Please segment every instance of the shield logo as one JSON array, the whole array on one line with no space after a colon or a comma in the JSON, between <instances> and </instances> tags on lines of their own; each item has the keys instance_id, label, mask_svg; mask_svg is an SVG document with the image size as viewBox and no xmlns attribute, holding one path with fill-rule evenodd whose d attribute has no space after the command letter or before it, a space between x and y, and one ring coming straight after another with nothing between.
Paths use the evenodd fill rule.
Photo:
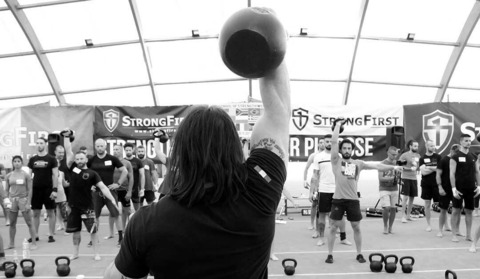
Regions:
<instances>
[{"instance_id":1,"label":"shield logo","mask_svg":"<svg viewBox=\"0 0 480 279\"><path fill-rule=\"evenodd\" d=\"M429 114L423 115L423 122L422 133L424 141L431 140L433 141L436 147L437 153L442 153L449 145L451 141L453 135L454 129L454 115L452 114L445 113L439 110L435 110L435 111Z\"/></svg>"},{"instance_id":2,"label":"shield logo","mask_svg":"<svg viewBox=\"0 0 480 279\"><path fill-rule=\"evenodd\" d=\"M103 112L103 121L105 126L107 130L111 133L117 128L119 122L120 114L119 112L112 109L108 110Z\"/></svg>"},{"instance_id":3,"label":"shield logo","mask_svg":"<svg viewBox=\"0 0 480 279\"><path fill-rule=\"evenodd\" d=\"M309 111L302 108L299 108L292 110L292 119L293 123L298 130L303 130L307 124L309 119L308 112L309 114Z\"/></svg>"}]
</instances>

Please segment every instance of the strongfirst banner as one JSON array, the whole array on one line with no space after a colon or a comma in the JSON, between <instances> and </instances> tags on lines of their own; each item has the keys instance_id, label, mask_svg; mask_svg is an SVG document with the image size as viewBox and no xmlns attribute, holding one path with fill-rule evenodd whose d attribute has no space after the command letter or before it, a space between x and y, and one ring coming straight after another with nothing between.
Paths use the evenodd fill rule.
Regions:
<instances>
[{"instance_id":1,"label":"strongfirst banner","mask_svg":"<svg viewBox=\"0 0 480 279\"><path fill-rule=\"evenodd\" d=\"M480 130L480 103L428 103L430 104L410 105L404 106L406 142L411 139L413 139L419 142L419 150L420 154L425 153L425 141L432 140L435 144L436 148L436 152L443 156L447 155L452 145L459 142L459 138L461 134L469 134L472 140L472 146L470 151L475 153L480 151L480 143L476 138Z\"/></svg>"},{"instance_id":2,"label":"strongfirst banner","mask_svg":"<svg viewBox=\"0 0 480 279\"><path fill-rule=\"evenodd\" d=\"M388 127L399 126L403 126L403 112L402 106L386 107L388 106L378 107L339 106L321 107L303 105L301 106L292 107L292 115L290 129L290 161L306 161L309 155L317 150L318 146L318 139L332 132L331 128L336 118L343 117L347 119L344 132L340 135L340 139L350 139L356 146L352 158L373 161L379 161L386 158L386 132Z\"/></svg>"},{"instance_id":3,"label":"strongfirst banner","mask_svg":"<svg viewBox=\"0 0 480 279\"><path fill-rule=\"evenodd\" d=\"M15 155L21 155L26 163L30 157L36 154L36 142L39 137L47 138L49 133L58 132L67 127L77 131L76 139L72 145L73 150L78 150L80 146L85 146L92 151L93 119L93 107L83 106L56 107L42 106L29 106L27 107L0 110L0 143L0 162L7 168L11 168L11 158Z\"/></svg>"},{"instance_id":4,"label":"strongfirst banner","mask_svg":"<svg viewBox=\"0 0 480 279\"><path fill-rule=\"evenodd\" d=\"M147 107L126 107L104 106L99 106L95 108L95 128L94 139L102 138L107 141L107 152L113 155L113 148L114 144L122 144L130 142L137 146L141 145L146 147L147 157L156 160L156 155L154 151L153 144L154 140L152 134L155 128L160 127L164 130L171 136L176 130L183 119L186 115L190 106ZM167 155L170 148L171 141L162 145L163 152Z\"/></svg>"}]
</instances>

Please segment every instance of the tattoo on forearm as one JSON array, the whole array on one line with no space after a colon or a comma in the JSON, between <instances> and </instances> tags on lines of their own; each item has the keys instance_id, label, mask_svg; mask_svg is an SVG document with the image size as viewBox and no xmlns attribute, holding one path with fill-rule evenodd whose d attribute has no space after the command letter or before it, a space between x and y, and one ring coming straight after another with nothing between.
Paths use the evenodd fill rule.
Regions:
<instances>
[{"instance_id":1,"label":"tattoo on forearm","mask_svg":"<svg viewBox=\"0 0 480 279\"><path fill-rule=\"evenodd\" d=\"M285 154L278 144L276 144L275 140L271 138L263 138L256 143L252 145L251 149L260 148L264 148L269 150L273 152L283 159L285 158Z\"/></svg>"}]
</instances>

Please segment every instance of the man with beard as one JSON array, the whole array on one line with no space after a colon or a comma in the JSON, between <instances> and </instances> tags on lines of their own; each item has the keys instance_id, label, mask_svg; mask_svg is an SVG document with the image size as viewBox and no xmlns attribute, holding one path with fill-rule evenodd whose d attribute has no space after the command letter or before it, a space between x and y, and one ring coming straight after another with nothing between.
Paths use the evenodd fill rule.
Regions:
<instances>
[{"instance_id":1,"label":"man with beard","mask_svg":"<svg viewBox=\"0 0 480 279\"><path fill-rule=\"evenodd\" d=\"M394 171L390 170L388 171L378 171L379 185L379 191L380 197L379 202L382 208L382 215L384 227L384 234L392 233L392 229L396 214L396 202L398 198L398 187L395 178L397 174ZM388 165L396 165L396 158L398 155L398 149L394 146L390 146L387 150L387 158L382 161L383 164Z\"/></svg>"},{"instance_id":2,"label":"man with beard","mask_svg":"<svg viewBox=\"0 0 480 279\"><path fill-rule=\"evenodd\" d=\"M325 139L321 137L318 141L318 150L310 155L307 161L304 172L304 189L310 189L310 202L312 203L311 208L311 226L308 228L311 230L316 229L316 225L318 221L317 216L318 197L314 193L311 188L310 182L308 182L307 178L309 169L313 162L315 157L323 151L325 150ZM318 169L318 165L313 164L313 171L311 180L312 184L314 179L317 174L315 173ZM317 228L312 236L313 238L317 238L319 236Z\"/></svg>"},{"instance_id":3,"label":"man with beard","mask_svg":"<svg viewBox=\"0 0 480 279\"><path fill-rule=\"evenodd\" d=\"M432 231L430 220L431 220L431 206L432 198L434 203L438 203L439 196L439 192L438 188L436 184L436 172L437 166L441 159L441 156L435 153L435 143L431 140L427 140L425 145L426 149L426 153L421 157L419 162L420 170L422 176L421 181L421 186L422 190L421 197L425 203L425 215L427 223L426 231L428 232Z\"/></svg>"},{"instance_id":4,"label":"man with beard","mask_svg":"<svg viewBox=\"0 0 480 279\"><path fill-rule=\"evenodd\" d=\"M480 180L479 171L476 167L476 163L477 157L473 154L469 152L471 145L471 137L467 134L462 134L460 137L460 147L457 153L452 156L450 160L450 181L454 198L452 201L452 216L451 220L452 226L452 242L458 242L459 226L462 206L464 207L466 228L466 241L473 241L471 236L472 218L472 212L474 208L474 198L480 194L480 187L475 184L480 185Z\"/></svg>"},{"instance_id":5,"label":"man with beard","mask_svg":"<svg viewBox=\"0 0 480 279\"><path fill-rule=\"evenodd\" d=\"M328 249L329 253L325 262L328 263L333 263L333 250L335 239L335 233L340 226L343 218L346 212L347 219L351 224L353 230L357 253L356 260L360 263L366 262L361 252L362 239L360 227L360 222L362 217L359 200L357 193L357 184L360 172L366 169L376 169L381 171L394 170L401 170L400 166L387 165L379 163L373 163L360 160L354 160L351 158L355 145L349 139L344 139L340 144L338 143L340 127L345 123L344 118L339 118L335 120L335 126L332 137L331 160L332 168L335 178L335 192L333 196L332 205L330 216L331 220L330 227L330 233L328 237Z\"/></svg>"},{"instance_id":6,"label":"man with beard","mask_svg":"<svg viewBox=\"0 0 480 279\"><path fill-rule=\"evenodd\" d=\"M137 147L137 156L142 162L144 166L145 186L144 197L140 198L140 205L143 205L145 199L147 204L151 204L155 200L154 185L156 185L158 181L158 174L155 168L154 162L150 159L146 157L146 151L144 146L141 145Z\"/></svg>"},{"instance_id":7,"label":"man with beard","mask_svg":"<svg viewBox=\"0 0 480 279\"><path fill-rule=\"evenodd\" d=\"M106 141L102 139L97 139L95 142L96 155L92 157L92 159L87 161L87 167L97 172L103 182L110 190L115 199L116 194L113 190L117 189L121 185L122 185L127 178L128 173L126 169L117 157L111 155L106 152ZM109 199L105 199L105 197L97 187L93 195L93 199L95 211L95 215L97 226L100 224L99 219L103 206L107 206L111 217L115 219L116 228L121 228L119 212L115 204ZM114 182L114 173L116 167L123 173L118 180ZM119 231L119 243L122 241L123 237L122 231ZM91 241L88 245L89 246L93 245Z\"/></svg>"},{"instance_id":8,"label":"man with beard","mask_svg":"<svg viewBox=\"0 0 480 279\"><path fill-rule=\"evenodd\" d=\"M316 214L317 216L316 231L320 239L317 243L318 246L323 246L325 243L324 238L326 223L326 217L331 210L333 197L335 190L335 178L332 170L331 157L332 135L326 135L324 139L325 149L314 157L314 165L317 167L314 170L314 175L312 179L312 186L310 196L312 197L314 193L317 193L318 205ZM339 224L340 234L340 243L346 245L352 245L352 243L346 239L345 224L345 218L343 218Z\"/></svg>"},{"instance_id":9,"label":"man with beard","mask_svg":"<svg viewBox=\"0 0 480 279\"><path fill-rule=\"evenodd\" d=\"M136 212L141 206L141 199L144 195L145 187L145 177L144 166L141 160L133 156L134 150L134 145L130 143L126 143L124 146L125 155L125 159L131 163L133 171L133 175L134 179L132 191L132 201Z\"/></svg>"},{"instance_id":10,"label":"man with beard","mask_svg":"<svg viewBox=\"0 0 480 279\"><path fill-rule=\"evenodd\" d=\"M40 138L36 140L37 150L37 154L30 158L28 165L32 172L33 176L32 198L31 205L33 212L34 227L36 232L36 240L38 241L40 218L42 207L44 205L47 212L49 228L49 233L48 242L56 242L53 237L55 228L55 207L56 209L55 199L57 195L58 177L58 165L57 161L53 156L49 155L46 148L47 140L44 138ZM33 240L29 239L30 243Z\"/></svg>"},{"instance_id":11,"label":"man with beard","mask_svg":"<svg viewBox=\"0 0 480 279\"><path fill-rule=\"evenodd\" d=\"M94 260L99 261L101 258L97 248L98 236L97 237L98 226L95 220L95 212L93 199L96 195L92 195L91 188L94 187L103 193L104 197L108 199L110 204L118 211L115 205L115 200L111 193L102 181L99 175L94 171L87 168L87 158L85 152L79 151L73 156L71 149L70 141L65 141L65 145L67 152L67 164L71 171L71 195L68 201L67 210L69 212L67 224L66 232L73 233L72 236L74 247L73 255L69 259L74 260L79 257L79 247L81 240L82 221L90 235L94 253Z\"/></svg>"},{"instance_id":12,"label":"man with beard","mask_svg":"<svg viewBox=\"0 0 480 279\"><path fill-rule=\"evenodd\" d=\"M402 223L407 223L407 221L414 221L410 216L415 196L418 196L417 172L419 165L420 155L417 153L418 149L418 142L414 140L410 140L407 144L409 151L405 152L400 156L399 161L407 163L403 167L403 171L401 176L402 182L402 187L401 191L402 199ZM406 209L407 199L408 201L408 206Z\"/></svg>"},{"instance_id":13,"label":"man with beard","mask_svg":"<svg viewBox=\"0 0 480 279\"><path fill-rule=\"evenodd\" d=\"M69 184L68 182L70 177L68 168L64 160L65 154L65 148L61 145L57 145L54 152L58 165L59 172L57 192L57 196L55 201L56 203L56 216L58 223L57 231L64 230L66 226L67 218L66 205L68 197L68 188Z\"/></svg>"}]
</instances>

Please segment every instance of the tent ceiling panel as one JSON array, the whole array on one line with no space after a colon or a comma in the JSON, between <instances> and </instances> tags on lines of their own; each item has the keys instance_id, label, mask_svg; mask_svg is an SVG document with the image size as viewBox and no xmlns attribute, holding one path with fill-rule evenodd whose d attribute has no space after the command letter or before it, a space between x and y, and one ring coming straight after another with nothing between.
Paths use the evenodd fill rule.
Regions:
<instances>
[{"instance_id":1,"label":"tent ceiling panel","mask_svg":"<svg viewBox=\"0 0 480 279\"><path fill-rule=\"evenodd\" d=\"M226 104L232 102L246 102L248 99L248 81L244 80L243 81L221 82L187 84L169 85L164 85L156 86L156 93L157 101L159 106L179 105L190 104Z\"/></svg>"},{"instance_id":2,"label":"tent ceiling panel","mask_svg":"<svg viewBox=\"0 0 480 279\"><path fill-rule=\"evenodd\" d=\"M85 89L95 89L113 86L117 86L135 84L148 84L148 78L142 55L142 51L139 44L133 44L104 48L98 48L67 52L52 53L47 55L57 75L57 77L63 91L73 91Z\"/></svg>"},{"instance_id":3,"label":"tent ceiling panel","mask_svg":"<svg viewBox=\"0 0 480 279\"><path fill-rule=\"evenodd\" d=\"M356 62L352 78L354 80L366 80L407 83L420 84L439 85L446 64L454 47L447 46L420 44L413 44L398 42L380 41L362 40L359 45Z\"/></svg>"},{"instance_id":4,"label":"tent ceiling panel","mask_svg":"<svg viewBox=\"0 0 480 279\"><path fill-rule=\"evenodd\" d=\"M19 25L18 25L16 20L10 11L4 11L0 13L0 36L1 40L0 47L0 54L7 54L19 52L25 52L32 51L32 48ZM6 3L2 1L1 3Z\"/></svg>"},{"instance_id":5,"label":"tent ceiling panel","mask_svg":"<svg viewBox=\"0 0 480 279\"><path fill-rule=\"evenodd\" d=\"M221 28L228 17L239 9L247 7L247 0L209 0L205 1L191 0L180 0L176 1L170 0L155 1L149 0L137 0L139 11L142 18L145 38L156 38L186 36L191 36L191 30L199 30L201 34L205 35L218 34Z\"/></svg>"},{"instance_id":6,"label":"tent ceiling panel","mask_svg":"<svg viewBox=\"0 0 480 279\"><path fill-rule=\"evenodd\" d=\"M291 38L288 45L287 56L290 78L295 79L346 79L347 77L353 53L354 40L335 40L312 38Z\"/></svg>"},{"instance_id":7,"label":"tent ceiling panel","mask_svg":"<svg viewBox=\"0 0 480 279\"><path fill-rule=\"evenodd\" d=\"M299 34L300 28L308 28L308 33L323 36L351 36L355 34L356 25L358 18L361 0L327 0L323 1L313 0L298 0L294 1L288 0L251 0L252 6L263 6L273 8L281 18L290 35Z\"/></svg>"},{"instance_id":8,"label":"tent ceiling panel","mask_svg":"<svg viewBox=\"0 0 480 279\"><path fill-rule=\"evenodd\" d=\"M57 100L55 96L52 94L51 96L33 97L23 98L17 99L1 100L0 103L0 108L8 108L24 106L33 105L44 104L52 106L57 106L59 105Z\"/></svg>"},{"instance_id":9,"label":"tent ceiling panel","mask_svg":"<svg viewBox=\"0 0 480 279\"><path fill-rule=\"evenodd\" d=\"M35 30L44 50L49 49L85 45L85 39L91 39L95 44L138 39L137 33L130 8L127 0L103 0L99 1L89 1L72 3L68 4L25 9L26 14ZM55 16L45 16L47 13Z\"/></svg>"},{"instance_id":10,"label":"tent ceiling panel","mask_svg":"<svg viewBox=\"0 0 480 279\"><path fill-rule=\"evenodd\" d=\"M305 104L307 103L313 106L339 105L342 100L345 82L323 82L301 81L292 81L290 84L292 105L299 104ZM252 85L252 97L258 100L261 100L258 81L254 81Z\"/></svg>"},{"instance_id":11,"label":"tent ceiling panel","mask_svg":"<svg viewBox=\"0 0 480 279\"><path fill-rule=\"evenodd\" d=\"M470 90L460 89L449 88L446 92L444 99L444 102L476 102L476 103L480 102L480 93L476 90ZM478 120L473 120L476 121L478 125Z\"/></svg>"},{"instance_id":12,"label":"tent ceiling panel","mask_svg":"<svg viewBox=\"0 0 480 279\"><path fill-rule=\"evenodd\" d=\"M462 87L471 87L480 88L480 80L479 76L480 70L480 48L466 47L465 48L459 60L450 82L449 85L453 87L457 86ZM479 98L480 102L480 95L477 94Z\"/></svg>"},{"instance_id":13,"label":"tent ceiling panel","mask_svg":"<svg viewBox=\"0 0 480 279\"><path fill-rule=\"evenodd\" d=\"M66 102L70 104L92 105L135 106L153 106L153 102L152 95L150 87L146 86L129 88L107 90L93 91L84 93L66 94L65 97Z\"/></svg>"},{"instance_id":14,"label":"tent ceiling panel","mask_svg":"<svg viewBox=\"0 0 480 279\"><path fill-rule=\"evenodd\" d=\"M28 55L19 57L5 58L0 61L0 75L1 79L0 86L0 96L3 97L17 96L47 93L52 93L53 95L52 89L46 77L45 73L41 67L36 56L34 55Z\"/></svg>"},{"instance_id":15,"label":"tent ceiling panel","mask_svg":"<svg viewBox=\"0 0 480 279\"><path fill-rule=\"evenodd\" d=\"M396 0L370 0L363 29L362 36L390 37L406 39L408 33L415 33L415 40L444 41L455 43L475 1L428 0L404 0L400 1Z\"/></svg>"},{"instance_id":16,"label":"tent ceiling panel","mask_svg":"<svg viewBox=\"0 0 480 279\"><path fill-rule=\"evenodd\" d=\"M231 72L224 64L219 54L218 39L207 39L205 40L175 41L170 42L152 43L147 43L147 53L150 53L150 59L154 81L159 83L168 82L188 81L195 80L223 79L240 78Z\"/></svg>"},{"instance_id":17,"label":"tent ceiling panel","mask_svg":"<svg viewBox=\"0 0 480 279\"><path fill-rule=\"evenodd\" d=\"M425 103L433 102L431 101L435 96L437 88L431 88L408 86L389 85L381 84L371 84L352 82L349 98L349 102L352 104L379 104L378 101L385 105L401 105Z\"/></svg>"}]
</instances>

